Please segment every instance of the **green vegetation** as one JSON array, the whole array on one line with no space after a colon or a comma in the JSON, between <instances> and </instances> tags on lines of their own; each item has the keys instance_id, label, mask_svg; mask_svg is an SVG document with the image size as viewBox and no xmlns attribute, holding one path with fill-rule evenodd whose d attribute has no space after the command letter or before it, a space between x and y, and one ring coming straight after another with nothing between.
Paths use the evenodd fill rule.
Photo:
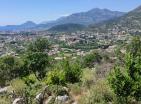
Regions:
<instances>
[{"instance_id":1,"label":"green vegetation","mask_svg":"<svg viewBox=\"0 0 141 104\"><path fill-rule=\"evenodd\" d=\"M117 48L116 52L113 54L111 51L111 54L100 51L93 51L89 53L82 57L77 57L73 59L71 56L62 58L61 60L53 60L52 56L49 56L48 53L50 49L50 44L47 40L43 38L39 38L33 42L30 43L26 51L23 55L19 57L13 56L4 56L0 58L0 75L2 76L0 80L0 86L3 87L8 86L8 90L0 94L0 103L5 104L10 104L14 99L19 97L24 99L24 104L37 104L35 103L43 104L43 102L51 96L51 103L56 103L57 96L68 96L68 104L72 104L75 100L78 104L110 104L108 103L117 104L140 104L141 98L141 41L139 37L135 37L126 47L126 52L122 54L121 48ZM42 94L40 100L35 100L38 94ZM117 57L114 60L113 57ZM110 67L115 65L115 67ZM8 96L11 95L12 97Z\"/></svg>"},{"instance_id":2,"label":"green vegetation","mask_svg":"<svg viewBox=\"0 0 141 104\"><path fill-rule=\"evenodd\" d=\"M88 91L86 95L82 96L82 97L79 102L81 104L109 104L110 102L113 103L115 96L114 98L114 93L112 91L109 87L105 80L98 80L95 85L91 86L90 90Z\"/></svg>"},{"instance_id":3,"label":"green vegetation","mask_svg":"<svg viewBox=\"0 0 141 104\"><path fill-rule=\"evenodd\" d=\"M83 64L81 64L85 67L90 67L90 68L94 67L94 63L100 63L102 59L102 58L99 54L98 52L91 52L91 53L85 56L84 55Z\"/></svg>"},{"instance_id":4,"label":"green vegetation","mask_svg":"<svg viewBox=\"0 0 141 104\"><path fill-rule=\"evenodd\" d=\"M55 26L50 28L49 31L56 32L74 32L80 30L82 30L86 28L86 26L79 24L67 23L69 24L64 24Z\"/></svg>"},{"instance_id":5,"label":"green vegetation","mask_svg":"<svg viewBox=\"0 0 141 104\"><path fill-rule=\"evenodd\" d=\"M64 59L60 65L55 68L57 69L54 69L48 73L47 74L47 84L52 84L65 85L67 83L75 83L80 81L81 80L82 70L80 65L78 64L80 63L74 62L69 61L69 59Z\"/></svg>"},{"instance_id":6,"label":"green vegetation","mask_svg":"<svg viewBox=\"0 0 141 104\"><path fill-rule=\"evenodd\" d=\"M140 67L141 69L140 63L141 65L141 59L140 57L141 53L141 49L140 44L141 46L141 41L139 37L135 37L132 41L130 45L130 47L128 47L128 51L129 50L126 54L125 63L124 62L124 67L120 67L116 66L114 70L111 74L109 78L109 82L111 85L111 87L114 91L117 96L118 99L121 103L126 102L124 103L129 103L130 100L133 99L138 102L139 101L141 100L141 94L140 96L141 90L141 82L140 84L141 78L141 72Z\"/></svg>"},{"instance_id":7,"label":"green vegetation","mask_svg":"<svg viewBox=\"0 0 141 104\"><path fill-rule=\"evenodd\" d=\"M0 84L1 86L6 85L6 83L10 81L10 80L18 77L22 75L23 70L22 69L23 64L22 60L19 59L15 57L11 56L3 56L5 57L1 57L0 60L0 76L2 76L0 79Z\"/></svg>"},{"instance_id":8,"label":"green vegetation","mask_svg":"<svg viewBox=\"0 0 141 104\"><path fill-rule=\"evenodd\" d=\"M61 85L65 85L66 83L65 76L65 72L64 74L63 70L55 69L47 73L47 77L45 82L48 84L53 85L58 85L56 84Z\"/></svg>"}]
</instances>

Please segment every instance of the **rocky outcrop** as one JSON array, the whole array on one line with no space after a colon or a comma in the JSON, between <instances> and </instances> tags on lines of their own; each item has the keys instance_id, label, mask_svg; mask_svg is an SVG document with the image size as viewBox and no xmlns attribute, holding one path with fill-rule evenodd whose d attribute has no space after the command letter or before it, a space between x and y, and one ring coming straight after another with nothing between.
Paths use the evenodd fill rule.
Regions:
<instances>
[{"instance_id":1,"label":"rocky outcrop","mask_svg":"<svg viewBox=\"0 0 141 104\"><path fill-rule=\"evenodd\" d=\"M9 86L6 86L8 87L0 88L0 94L2 94L8 91Z\"/></svg>"},{"instance_id":2,"label":"rocky outcrop","mask_svg":"<svg viewBox=\"0 0 141 104\"><path fill-rule=\"evenodd\" d=\"M69 96L65 95L63 96L57 96L55 102L58 102L59 104L63 104L69 100Z\"/></svg>"},{"instance_id":3,"label":"rocky outcrop","mask_svg":"<svg viewBox=\"0 0 141 104\"><path fill-rule=\"evenodd\" d=\"M24 99L22 98L16 98L13 102L12 104L24 104Z\"/></svg>"}]
</instances>

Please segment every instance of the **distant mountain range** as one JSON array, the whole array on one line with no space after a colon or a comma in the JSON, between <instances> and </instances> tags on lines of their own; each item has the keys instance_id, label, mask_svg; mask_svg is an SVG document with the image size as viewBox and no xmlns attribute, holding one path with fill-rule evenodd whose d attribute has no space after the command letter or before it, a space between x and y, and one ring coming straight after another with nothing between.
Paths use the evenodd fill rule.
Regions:
<instances>
[{"instance_id":1,"label":"distant mountain range","mask_svg":"<svg viewBox=\"0 0 141 104\"><path fill-rule=\"evenodd\" d=\"M113 19L106 21L105 21L101 23L91 25L89 29L95 31L105 31L115 29L117 29L125 31L129 31L131 30L136 31L141 30L141 6L140 6L135 9L122 16L118 18Z\"/></svg>"},{"instance_id":2,"label":"distant mountain range","mask_svg":"<svg viewBox=\"0 0 141 104\"><path fill-rule=\"evenodd\" d=\"M68 24L67 28L68 27L69 27L73 29L71 26L74 26L74 23L77 28L78 26L83 27L84 25L87 26L91 24L95 24L100 23L104 21L110 20L116 18L123 16L126 13L117 11L113 11L106 9L102 9L96 8L91 10L90 10L86 12L77 13L64 17L62 17L54 21L41 23L42 24L35 24L35 23L31 21L27 21L26 23L19 25L12 25L4 26L0 26L0 31L4 31L8 30L10 31L14 30L12 31L29 30L46 30L50 28L52 28L52 29L49 29L53 31L53 30L52 26L53 27L57 25L57 28L59 24L60 25L64 28L62 25L66 25L65 26ZM79 25L76 26L76 24L77 24ZM60 28L59 30L61 30Z\"/></svg>"},{"instance_id":3,"label":"distant mountain range","mask_svg":"<svg viewBox=\"0 0 141 104\"><path fill-rule=\"evenodd\" d=\"M33 28L37 26L37 24L31 21L28 21L20 25L10 25L4 26L0 26L0 30L3 31L12 31L21 30L25 30Z\"/></svg>"}]
</instances>

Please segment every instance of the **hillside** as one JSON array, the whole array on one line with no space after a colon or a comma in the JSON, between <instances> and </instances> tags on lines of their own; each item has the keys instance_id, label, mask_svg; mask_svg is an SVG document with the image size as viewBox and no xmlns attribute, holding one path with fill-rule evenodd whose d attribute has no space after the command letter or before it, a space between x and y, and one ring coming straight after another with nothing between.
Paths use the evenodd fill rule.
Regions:
<instances>
[{"instance_id":1,"label":"hillside","mask_svg":"<svg viewBox=\"0 0 141 104\"><path fill-rule=\"evenodd\" d=\"M99 23L103 21L108 20L119 17L124 15L125 13L117 11L112 11L107 9L103 9L95 8L86 12L84 12L72 14L68 16L62 17L54 21L49 22L45 22L37 26L39 28L49 28L56 25L65 24L71 23L78 24L87 25Z\"/></svg>"},{"instance_id":2,"label":"hillside","mask_svg":"<svg viewBox=\"0 0 141 104\"><path fill-rule=\"evenodd\" d=\"M30 30L28 29L33 30L46 30L54 26L64 24L80 24L84 25L88 26L87 25L99 23L104 21L119 17L124 15L125 13L117 11L112 11L107 9L103 9L95 8L93 9L85 12L75 13L68 16L62 17L61 17L58 19L54 21L47 22L43 22L39 24L36 24L31 21L27 21L26 23L19 25L12 25L4 26L0 26L0 30L5 30L3 31L7 30L11 31L12 30Z\"/></svg>"},{"instance_id":3,"label":"hillside","mask_svg":"<svg viewBox=\"0 0 141 104\"><path fill-rule=\"evenodd\" d=\"M57 25L49 29L49 31L62 32L71 32L85 29L86 27L84 25L78 24L64 24L60 25Z\"/></svg>"},{"instance_id":4,"label":"hillside","mask_svg":"<svg viewBox=\"0 0 141 104\"><path fill-rule=\"evenodd\" d=\"M110 19L112 20L105 21L101 23L91 25L89 29L91 30L98 31L104 31L116 29L124 31L137 31L141 29L141 14L140 16L141 12L141 6L140 6L135 9L120 17L115 19Z\"/></svg>"},{"instance_id":5,"label":"hillside","mask_svg":"<svg viewBox=\"0 0 141 104\"><path fill-rule=\"evenodd\" d=\"M28 21L20 25L10 25L4 26L0 26L0 30L4 31L8 31L6 30L10 31L23 30L25 30L35 27L37 24L31 21Z\"/></svg>"}]
</instances>

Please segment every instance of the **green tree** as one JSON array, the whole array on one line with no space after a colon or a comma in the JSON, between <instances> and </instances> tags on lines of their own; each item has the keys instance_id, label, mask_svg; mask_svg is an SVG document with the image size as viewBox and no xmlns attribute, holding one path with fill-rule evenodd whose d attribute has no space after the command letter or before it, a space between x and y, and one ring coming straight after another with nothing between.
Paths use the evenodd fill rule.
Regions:
<instances>
[{"instance_id":1,"label":"green tree","mask_svg":"<svg viewBox=\"0 0 141 104\"><path fill-rule=\"evenodd\" d=\"M60 62L59 63L59 64L55 66L55 68L51 71L47 73L46 83L48 84L59 85L57 84L61 85L65 85L67 83L76 83L80 81L81 81L82 73L81 65L77 62L76 61L72 62L72 61L68 59L65 59Z\"/></svg>"},{"instance_id":2,"label":"green tree","mask_svg":"<svg viewBox=\"0 0 141 104\"><path fill-rule=\"evenodd\" d=\"M29 71L33 72L38 79L41 79L45 77L46 73L46 68L48 64L49 66L49 59L47 54L45 53L39 52L35 52L33 53L28 53L28 55L26 57L27 69L28 67Z\"/></svg>"},{"instance_id":3,"label":"green tree","mask_svg":"<svg viewBox=\"0 0 141 104\"><path fill-rule=\"evenodd\" d=\"M65 72L64 74L63 70L55 69L53 70L49 72L48 72L47 76L46 83L50 85L65 85L66 83L65 76Z\"/></svg>"},{"instance_id":4,"label":"green tree","mask_svg":"<svg viewBox=\"0 0 141 104\"><path fill-rule=\"evenodd\" d=\"M76 61L72 62L66 59L66 60L63 61L63 65L65 76L66 81L71 83L75 83L80 81L82 76L82 72L81 65L77 62Z\"/></svg>"},{"instance_id":5,"label":"green tree","mask_svg":"<svg viewBox=\"0 0 141 104\"><path fill-rule=\"evenodd\" d=\"M127 102L128 104L129 98L132 98L136 100L137 101L141 101L141 45L140 47L141 42L140 38L136 37L132 40L132 41L127 50L124 66L125 67L119 67L119 66L114 69L113 73L110 74L109 81L110 84L112 89L113 89L119 100L119 101L123 102L124 100L126 104Z\"/></svg>"},{"instance_id":6,"label":"green tree","mask_svg":"<svg viewBox=\"0 0 141 104\"><path fill-rule=\"evenodd\" d=\"M31 42L28 48L26 49L28 49L27 52L25 59L25 67L28 67L26 68L30 71L28 72L33 72L35 75L39 80L45 77L47 71L46 69L48 65L49 67L49 59L48 52L50 48L50 45L47 39L43 38L38 38L33 42Z\"/></svg>"},{"instance_id":7,"label":"green tree","mask_svg":"<svg viewBox=\"0 0 141 104\"><path fill-rule=\"evenodd\" d=\"M89 54L87 54L87 55L83 57L83 62L82 63L83 67L91 67L89 68L93 67L95 62L100 63L102 59L101 55L97 52L93 52Z\"/></svg>"},{"instance_id":8,"label":"green tree","mask_svg":"<svg viewBox=\"0 0 141 104\"><path fill-rule=\"evenodd\" d=\"M3 85L6 81L10 81L10 80L18 77L22 75L23 70L22 69L23 64L22 60L19 59L13 56L3 56L5 57L1 57L0 60L0 72L1 80L0 78L1 85L3 82Z\"/></svg>"},{"instance_id":9,"label":"green tree","mask_svg":"<svg viewBox=\"0 0 141 104\"><path fill-rule=\"evenodd\" d=\"M48 40L46 38L42 38L40 37L38 38L34 41L30 43L28 47L28 51L35 52L46 52L44 51L48 52L50 48L50 44Z\"/></svg>"},{"instance_id":10,"label":"green tree","mask_svg":"<svg viewBox=\"0 0 141 104\"><path fill-rule=\"evenodd\" d=\"M140 37L133 37L133 38L130 44L127 45L127 52L131 52L129 53L134 57L132 58L137 58L135 57L141 54L141 42Z\"/></svg>"}]
</instances>

